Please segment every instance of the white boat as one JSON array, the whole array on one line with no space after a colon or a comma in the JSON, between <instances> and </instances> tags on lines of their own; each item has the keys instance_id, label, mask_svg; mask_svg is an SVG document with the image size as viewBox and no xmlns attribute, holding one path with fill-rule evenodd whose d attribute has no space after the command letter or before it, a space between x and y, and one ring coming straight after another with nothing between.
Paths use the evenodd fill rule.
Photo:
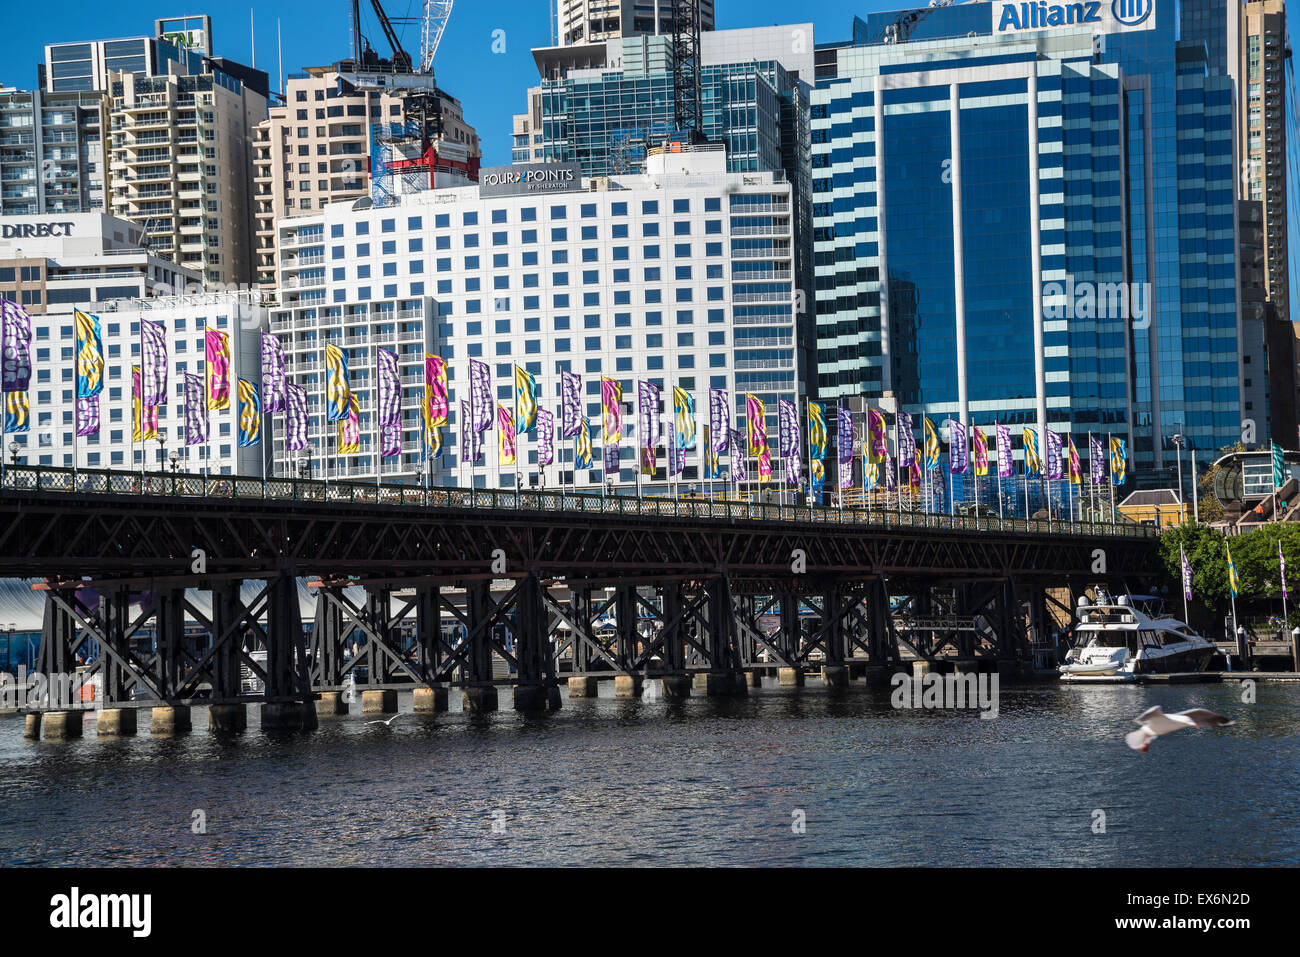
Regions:
<instances>
[{"instance_id":1,"label":"white boat","mask_svg":"<svg viewBox=\"0 0 1300 957\"><path fill-rule=\"evenodd\" d=\"M1163 600L1154 596L1122 596L1113 600L1103 589L1096 589L1097 598L1094 602L1086 596L1079 597L1075 643L1059 670L1062 680L1110 682L1137 681L1142 675L1178 672L1198 672L1206 669L1217 648L1183 621L1162 613Z\"/></svg>"}]
</instances>

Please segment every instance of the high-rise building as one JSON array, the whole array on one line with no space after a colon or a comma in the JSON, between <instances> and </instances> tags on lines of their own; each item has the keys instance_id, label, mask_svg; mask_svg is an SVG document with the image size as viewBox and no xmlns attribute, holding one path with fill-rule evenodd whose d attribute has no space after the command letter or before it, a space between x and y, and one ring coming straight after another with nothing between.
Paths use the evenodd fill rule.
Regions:
<instances>
[{"instance_id":1,"label":"high-rise building","mask_svg":"<svg viewBox=\"0 0 1300 957\"><path fill-rule=\"evenodd\" d=\"M152 247L170 255L178 264L201 271L204 284L234 286L253 281L253 130L266 116L267 100L265 94L215 66L198 75L145 76L115 72L110 77L111 142L109 160L110 212L143 226Z\"/></svg>"},{"instance_id":2,"label":"high-rise building","mask_svg":"<svg viewBox=\"0 0 1300 957\"><path fill-rule=\"evenodd\" d=\"M0 89L0 216L45 213L102 212L105 208L105 167L103 131L107 126L107 99L98 92L53 92Z\"/></svg>"},{"instance_id":3,"label":"high-rise building","mask_svg":"<svg viewBox=\"0 0 1300 957\"><path fill-rule=\"evenodd\" d=\"M624 491L635 483L637 380L657 384L665 412L655 475L641 477L642 488L666 490L666 436L672 425L672 389L679 386L693 396L700 429L680 480L702 483L701 455L711 387L728 390L733 427L738 427L748 392L765 401L775 451L778 399L797 402L808 389L797 326L791 183L773 172L730 173L720 144L684 145L676 152L653 150L644 173L590 179L575 163L518 165L481 170L479 185L406 193L388 208L336 203L315 214L280 221L280 279L271 327L283 340L289 377L308 392L312 475L375 477L375 349L396 351L402 384L402 454L383 461L384 478L416 480L423 470L419 405L425 351L447 360L452 414L431 473L438 484L514 485L516 468L496 458L497 430L487 433L485 459L472 469L460 459L458 400L468 399L469 359L489 363L493 398L513 409L515 364L536 377L542 405L558 415L561 371L582 375L584 413L593 421L594 468L574 472L572 441L556 439L556 463L546 470L546 484L599 488L605 478L600 459L601 376L621 381L625 425L620 478L608 477ZM338 429L325 419L325 346L344 349L361 413L361 451L338 456ZM518 470L524 487L541 480L535 435L523 435ZM296 462L277 437L274 458L278 474L296 474Z\"/></svg>"},{"instance_id":4,"label":"high-rise building","mask_svg":"<svg viewBox=\"0 0 1300 957\"><path fill-rule=\"evenodd\" d=\"M1283 0L1249 0L1237 8L1240 14L1239 43L1230 67L1236 81L1238 93L1237 138L1241 168L1237 189L1240 198L1264 204L1264 250L1268 296L1282 318L1290 319L1287 235L1287 145L1285 95L1286 59L1291 55L1287 42L1286 14Z\"/></svg>"},{"instance_id":5,"label":"high-rise building","mask_svg":"<svg viewBox=\"0 0 1300 957\"><path fill-rule=\"evenodd\" d=\"M341 82L335 68L312 68L287 79L284 104L270 108L268 118L257 127L255 140L256 262L258 282L273 286L277 275L276 223L283 219L317 213L330 203L357 199L370 194L374 127L405 123L403 96L392 92L357 89ZM457 145L466 156L476 160L481 154L477 133L465 121L459 100L441 93L436 146L449 153L448 143Z\"/></svg>"},{"instance_id":6,"label":"high-rise building","mask_svg":"<svg viewBox=\"0 0 1300 957\"><path fill-rule=\"evenodd\" d=\"M672 0L554 0L558 44L562 47L602 42L612 39L643 35L672 34ZM706 31L714 29L714 0L698 0L701 30Z\"/></svg>"},{"instance_id":7,"label":"high-rise building","mask_svg":"<svg viewBox=\"0 0 1300 957\"><path fill-rule=\"evenodd\" d=\"M1117 5L1052 7L1060 24L1051 26L1036 7L1000 0L929 9L902 42L884 42L900 13L880 13L855 23L853 40L819 47L812 111L818 382L822 398L863 395L888 399L904 410L981 426L997 422L1127 438L1137 474L1173 466L1175 433L1204 450L1238 441L1242 427L1235 224L1231 78L1210 73L1203 43L1180 43L1176 0Z\"/></svg>"}]
</instances>

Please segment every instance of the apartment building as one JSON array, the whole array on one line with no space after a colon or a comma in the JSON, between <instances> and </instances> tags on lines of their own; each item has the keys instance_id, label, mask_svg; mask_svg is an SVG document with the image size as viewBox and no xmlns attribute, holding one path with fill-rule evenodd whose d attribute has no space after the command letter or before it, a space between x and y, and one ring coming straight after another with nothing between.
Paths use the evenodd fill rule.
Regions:
<instances>
[{"instance_id":1,"label":"apartment building","mask_svg":"<svg viewBox=\"0 0 1300 957\"><path fill-rule=\"evenodd\" d=\"M103 132L107 125L107 103L102 94L93 91L69 92L24 91L10 88L0 89L0 215L89 212L105 210L105 172Z\"/></svg>"}]
</instances>

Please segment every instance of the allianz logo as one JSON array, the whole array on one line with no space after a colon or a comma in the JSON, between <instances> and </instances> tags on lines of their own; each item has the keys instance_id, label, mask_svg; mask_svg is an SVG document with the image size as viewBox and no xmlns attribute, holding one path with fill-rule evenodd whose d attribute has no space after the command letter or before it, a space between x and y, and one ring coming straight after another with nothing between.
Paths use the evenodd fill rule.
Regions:
<instances>
[{"instance_id":1,"label":"allianz logo","mask_svg":"<svg viewBox=\"0 0 1300 957\"><path fill-rule=\"evenodd\" d=\"M1102 7L1100 0L1062 4L1051 4L1038 0L1038 2L1009 3L1002 6L997 31L1039 29L1051 27L1103 22ZM1146 21L1154 9L1154 0L1112 0L1110 10L1113 21L1124 26L1136 26Z\"/></svg>"}]
</instances>

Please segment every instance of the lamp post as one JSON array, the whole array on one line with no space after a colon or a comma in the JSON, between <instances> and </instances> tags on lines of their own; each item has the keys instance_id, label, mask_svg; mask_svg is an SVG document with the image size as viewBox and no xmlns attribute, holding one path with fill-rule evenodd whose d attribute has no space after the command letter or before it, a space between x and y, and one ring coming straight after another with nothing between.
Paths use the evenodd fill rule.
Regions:
<instances>
[{"instance_id":1,"label":"lamp post","mask_svg":"<svg viewBox=\"0 0 1300 957\"><path fill-rule=\"evenodd\" d=\"M1180 432L1171 437L1177 451L1178 483L1179 495L1180 525L1185 523L1185 508L1183 490L1181 459L1181 452L1186 439Z\"/></svg>"},{"instance_id":2,"label":"lamp post","mask_svg":"<svg viewBox=\"0 0 1300 957\"><path fill-rule=\"evenodd\" d=\"M1298 647L1300 647L1300 625L1291 630L1293 661L1293 670L1300 673L1300 654L1298 654Z\"/></svg>"},{"instance_id":3,"label":"lamp post","mask_svg":"<svg viewBox=\"0 0 1300 957\"><path fill-rule=\"evenodd\" d=\"M11 466L16 468L18 462L18 458L22 448L17 441L13 441L9 446L10 458L10 462ZM3 467L3 456L0 454L0 467ZM3 477L0 477L0 484L3 484ZM17 484L15 479L15 485Z\"/></svg>"}]
</instances>

